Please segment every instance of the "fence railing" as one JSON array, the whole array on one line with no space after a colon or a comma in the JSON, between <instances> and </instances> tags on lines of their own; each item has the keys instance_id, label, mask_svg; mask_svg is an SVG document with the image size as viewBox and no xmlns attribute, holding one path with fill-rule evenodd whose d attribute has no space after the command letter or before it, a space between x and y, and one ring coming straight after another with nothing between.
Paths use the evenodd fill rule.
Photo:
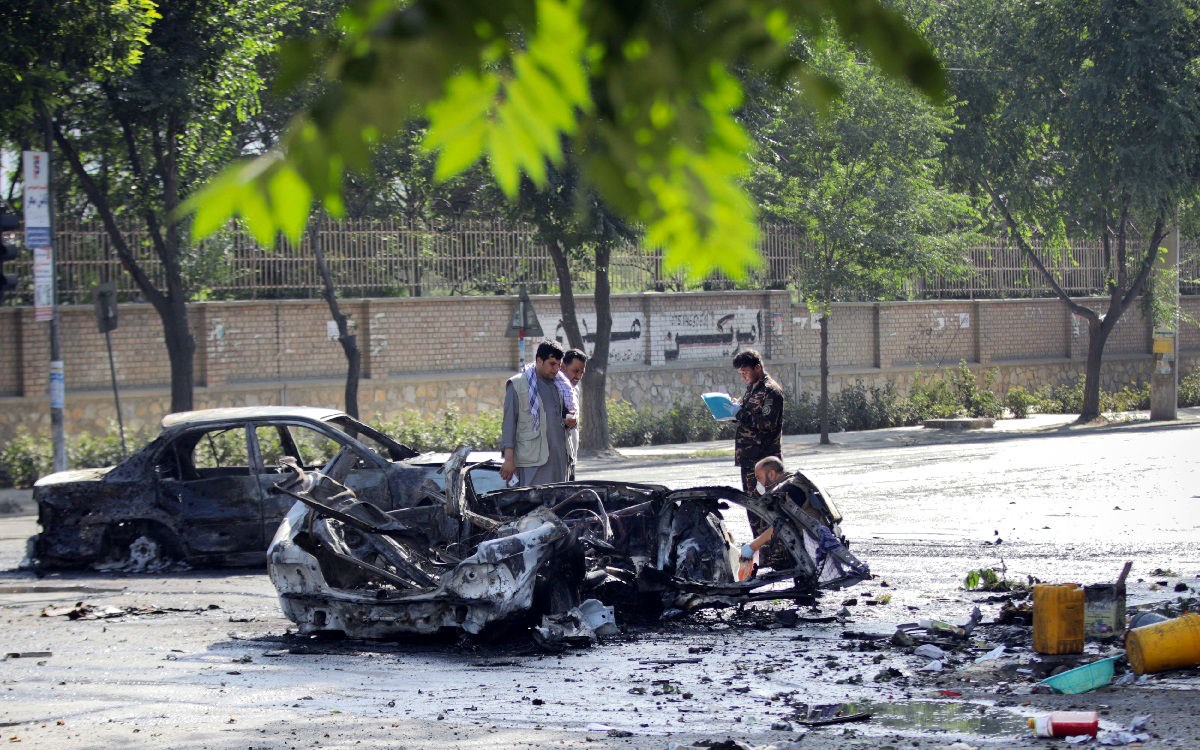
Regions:
<instances>
[{"instance_id":1,"label":"fence railing","mask_svg":"<svg viewBox=\"0 0 1200 750\"><path fill-rule=\"evenodd\" d=\"M189 251L184 267L195 299L313 298L321 295L321 283L314 258L315 243L321 244L339 294L347 297L509 294L523 283L531 293L558 293L558 283L551 258L531 226L491 221L452 221L428 227L404 222L350 221L317 223L298 246L287 243L265 250L245 232L230 228ZM910 298L990 298L1048 296L1052 291L1016 248L1004 241L990 241L962 249L963 274L926 274L912 280L903 293ZM122 268L106 232L100 224L62 223L56 234L57 299L64 304L87 304L97 282L113 281L122 300L138 299L140 291ZM661 253L630 245L616 249L609 264L613 292L674 291L694 288L729 289L736 285L718 273L698 285L664 271ZM737 288L785 288L794 283L798 270L812 264L813 249L797 226L769 224L762 227L760 243L764 264ZM1096 241L1077 241L1052 265L1065 289L1078 296L1102 293L1106 274L1102 246ZM150 277L161 284L162 268L145 232L130 228L124 235ZM1200 247L1186 240L1181 249L1181 292L1200 293ZM32 304L31 263L26 255L10 267L22 282L7 304ZM574 279L579 292L591 291L593 275L586 269ZM842 299L860 299L867 295L849 292Z\"/></svg>"}]
</instances>

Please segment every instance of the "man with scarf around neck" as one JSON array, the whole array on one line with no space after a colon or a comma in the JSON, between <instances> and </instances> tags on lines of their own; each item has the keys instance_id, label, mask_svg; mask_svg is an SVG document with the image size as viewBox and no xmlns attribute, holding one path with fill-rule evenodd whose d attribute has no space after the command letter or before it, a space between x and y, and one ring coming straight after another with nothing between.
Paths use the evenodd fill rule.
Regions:
<instances>
[{"instance_id":1,"label":"man with scarf around neck","mask_svg":"<svg viewBox=\"0 0 1200 750\"><path fill-rule=\"evenodd\" d=\"M499 474L508 483L515 475L517 486L529 486L566 481L568 468L567 430L575 425L575 409L569 382L565 376L559 377L564 351L555 341L543 341L536 350L535 362L508 380L506 386L501 436L502 466Z\"/></svg>"}]
</instances>

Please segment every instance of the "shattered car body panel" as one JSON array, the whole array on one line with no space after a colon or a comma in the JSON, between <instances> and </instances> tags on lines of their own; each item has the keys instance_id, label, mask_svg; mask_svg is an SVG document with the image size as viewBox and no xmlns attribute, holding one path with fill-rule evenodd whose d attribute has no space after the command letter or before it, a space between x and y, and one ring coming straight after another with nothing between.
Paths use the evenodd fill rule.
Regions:
<instances>
[{"instance_id":1,"label":"shattered car body panel","mask_svg":"<svg viewBox=\"0 0 1200 750\"><path fill-rule=\"evenodd\" d=\"M336 631L352 637L381 638L456 628L474 634L498 623L566 613L588 597L615 607L621 618L656 618L669 610L689 610L773 599L811 600L819 590L847 586L869 578L869 569L848 551L838 529L836 510L803 506L782 493L755 499L731 487L701 487L674 491L659 485L597 481L502 489L477 495L465 478L467 449L457 450L443 468L446 489L441 504L386 512L359 501L333 478L340 472L336 458L323 474L295 468L277 490L297 500L268 550L268 569L286 615L305 633ZM734 573L737 550L720 511L737 505L769 522L792 564L739 582Z\"/></svg>"},{"instance_id":2,"label":"shattered car body panel","mask_svg":"<svg viewBox=\"0 0 1200 750\"><path fill-rule=\"evenodd\" d=\"M441 501L426 494L426 487L442 487L439 457L418 454L339 411L307 407L254 407L205 410L168 415L158 437L114 468L67 471L43 477L33 488L42 532L30 539L27 565L43 568L114 568L140 570L180 562L198 566L262 566L267 545L294 500L270 491L280 477L278 459L290 455L306 468L317 468L341 451L353 456L344 480L359 498L387 510ZM501 487L497 469L481 465L471 477L481 487ZM159 560L146 560L147 549L153 549Z\"/></svg>"},{"instance_id":3,"label":"shattered car body panel","mask_svg":"<svg viewBox=\"0 0 1200 750\"><path fill-rule=\"evenodd\" d=\"M537 509L507 524L494 526L492 537L479 543L468 557L455 558L454 530L437 517L410 509L387 514L356 500L351 492L324 474L296 472L291 483L281 483L280 490L299 499L280 527L268 552L268 572L278 591L283 611L306 633L336 631L360 637L380 638L402 633L433 633L445 628L458 628L476 634L489 624L530 610L538 577L561 549L574 543L565 525L547 509Z\"/></svg>"}]
</instances>

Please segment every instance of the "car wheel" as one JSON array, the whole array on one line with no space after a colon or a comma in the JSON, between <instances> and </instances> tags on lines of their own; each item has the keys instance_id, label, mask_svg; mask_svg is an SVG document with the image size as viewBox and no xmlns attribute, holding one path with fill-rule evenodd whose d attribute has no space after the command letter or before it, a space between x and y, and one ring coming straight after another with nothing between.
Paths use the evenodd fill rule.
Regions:
<instances>
[{"instance_id":1,"label":"car wheel","mask_svg":"<svg viewBox=\"0 0 1200 750\"><path fill-rule=\"evenodd\" d=\"M98 570L117 570L131 572L145 572L162 570L172 566L182 559L178 543L173 533L159 524L137 521L114 524L107 529L106 535L104 559L94 566Z\"/></svg>"}]
</instances>

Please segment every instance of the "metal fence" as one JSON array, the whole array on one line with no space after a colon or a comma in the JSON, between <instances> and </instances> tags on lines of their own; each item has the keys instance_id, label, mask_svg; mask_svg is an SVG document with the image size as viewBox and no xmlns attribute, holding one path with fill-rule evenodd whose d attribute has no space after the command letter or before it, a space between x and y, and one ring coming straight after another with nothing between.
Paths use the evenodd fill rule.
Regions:
<instances>
[{"instance_id":1,"label":"metal fence","mask_svg":"<svg viewBox=\"0 0 1200 750\"><path fill-rule=\"evenodd\" d=\"M316 223L299 245L283 243L274 249L263 249L246 232L231 229L203 242L189 254L184 266L195 299L313 298L321 294L321 282L314 260L313 243L321 243L339 294L346 297L508 294L524 283L531 293L558 293L558 284L552 260L531 226L491 221L454 221L427 227L399 222L344 221ZM663 270L662 253L628 245L614 251L609 268L613 292L676 291L688 289L783 288L793 285L797 270L812 262L813 249L797 226L770 224L762 226L760 244L763 266L737 285L717 273L699 284ZM1052 292L1017 249L1004 241L991 241L962 249L964 272L955 275L927 274L911 280L901 295L916 299L1048 296ZM102 225L63 223L56 234L57 297L64 304L88 304L96 282L113 281L122 300L138 299L138 290L120 264ZM1052 265L1064 287L1074 295L1098 294L1104 289L1105 267L1100 242L1078 241ZM1181 249L1181 291L1200 294L1200 249L1188 240ZM124 235L151 278L161 284L161 266L144 231L129 229ZM23 285L9 296L13 304L32 304L31 263L27 257L12 264ZM593 274L586 268L574 278L578 291L591 291ZM844 299L864 298L865 294L842 293Z\"/></svg>"}]
</instances>

